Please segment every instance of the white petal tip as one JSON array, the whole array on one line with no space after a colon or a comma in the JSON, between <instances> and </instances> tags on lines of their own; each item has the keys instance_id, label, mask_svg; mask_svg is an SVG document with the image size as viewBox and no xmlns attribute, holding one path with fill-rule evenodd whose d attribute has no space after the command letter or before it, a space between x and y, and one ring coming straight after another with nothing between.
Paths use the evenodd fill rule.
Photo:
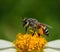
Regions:
<instances>
[{"instance_id":1,"label":"white petal tip","mask_svg":"<svg viewBox=\"0 0 60 52\"><path fill-rule=\"evenodd\" d=\"M46 47L58 48L60 49L60 39L59 40L55 40L47 43L49 44L46 45Z\"/></svg>"},{"instance_id":2,"label":"white petal tip","mask_svg":"<svg viewBox=\"0 0 60 52\"><path fill-rule=\"evenodd\" d=\"M43 52L60 52L60 50L51 49L47 48L46 50L45 48Z\"/></svg>"},{"instance_id":3,"label":"white petal tip","mask_svg":"<svg viewBox=\"0 0 60 52\"><path fill-rule=\"evenodd\" d=\"M0 40L0 49L8 47L14 47L13 43L5 40Z\"/></svg>"},{"instance_id":4,"label":"white petal tip","mask_svg":"<svg viewBox=\"0 0 60 52\"><path fill-rule=\"evenodd\" d=\"M0 50L0 52L16 52L16 49L15 49L9 48L11 49Z\"/></svg>"}]
</instances>

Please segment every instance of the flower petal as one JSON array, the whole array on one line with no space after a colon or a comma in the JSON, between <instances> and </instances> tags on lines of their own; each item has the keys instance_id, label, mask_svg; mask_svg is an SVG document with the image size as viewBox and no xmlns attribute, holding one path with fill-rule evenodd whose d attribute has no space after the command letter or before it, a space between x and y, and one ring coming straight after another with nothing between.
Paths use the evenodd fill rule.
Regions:
<instances>
[{"instance_id":1,"label":"flower petal","mask_svg":"<svg viewBox=\"0 0 60 52\"><path fill-rule=\"evenodd\" d=\"M51 48L46 48L46 50L45 48L43 52L60 52L60 50L50 49Z\"/></svg>"},{"instance_id":2,"label":"flower petal","mask_svg":"<svg viewBox=\"0 0 60 52\"><path fill-rule=\"evenodd\" d=\"M0 40L0 49L10 47L14 47L13 43L5 40Z\"/></svg>"},{"instance_id":3,"label":"flower petal","mask_svg":"<svg viewBox=\"0 0 60 52\"><path fill-rule=\"evenodd\" d=\"M55 40L47 43L49 44L46 45L47 48L51 47L49 48L56 48L60 49L60 39L59 40Z\"/></svg>"},{"instance_id":4,"label":"flower petal","mask_svg":"<svg viewBox=\"0 0 60 52\"><path fill-rule=\"evenodd\" d=\"M16 49L15 49L9 48L11 49L0 50L0 52L16 52Z\"/></svg>"}]
</instances>

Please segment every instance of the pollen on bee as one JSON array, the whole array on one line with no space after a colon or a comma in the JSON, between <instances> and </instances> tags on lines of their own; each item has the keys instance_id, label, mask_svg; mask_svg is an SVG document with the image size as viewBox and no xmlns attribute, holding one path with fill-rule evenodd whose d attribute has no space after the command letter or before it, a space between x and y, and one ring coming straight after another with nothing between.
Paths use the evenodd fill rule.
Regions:
<instances>
[{"instance_id":1,"label":"pollen on bee","mask_svg":"<svg viewBox=\"0 0 60 52\"><path fill-rule=\"evenodd\" d=\"M38 31L38 32L41 36L43 33L43 29L41 27Z\"/></svg>"}]
</instances>

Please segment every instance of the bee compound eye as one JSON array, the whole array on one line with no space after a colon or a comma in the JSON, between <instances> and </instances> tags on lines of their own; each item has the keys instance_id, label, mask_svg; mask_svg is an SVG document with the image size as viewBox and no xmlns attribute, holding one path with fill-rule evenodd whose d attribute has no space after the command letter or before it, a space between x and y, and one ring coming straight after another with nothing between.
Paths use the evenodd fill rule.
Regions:
<instances>
[{"instance_id":1,"label":"bee compound eye","mask_svg":"<svg viewBox=\"0 0 60 52\"><path fill-rule=\"evenodd\" d=\"M24 27L27 23L28 22L23 21L23 25Z\"/></svg>"},{"instance_id":2,"label":"bee compound eye","mask_svg":"<svg viewBox=\"0 0 60 52\"><path fill-rule=\"evenodd\" d=\"M24 23L27 24L27 22Z\"/></svg>"}]
</instances>

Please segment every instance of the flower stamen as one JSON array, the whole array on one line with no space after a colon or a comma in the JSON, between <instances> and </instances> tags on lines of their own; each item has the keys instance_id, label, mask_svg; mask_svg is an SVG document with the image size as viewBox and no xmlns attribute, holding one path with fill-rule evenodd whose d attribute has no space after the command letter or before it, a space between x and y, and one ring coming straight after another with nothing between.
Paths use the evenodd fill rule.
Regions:
<instances>
[{"instance_id":1,"label":"flower stamen","mask_svg":"<svg viewBox=\"0 0 60 52\"><path fill-rule=\"evenodd\" d=\"M16 41L15 39L14 43L18 51L16 52L24 52L31 51L35 52L38 51L42 51L44 47L47 42L46 39L41 36L39 37L37 33L35 32L34 36L31 35L33 34L27 34L29 33L22 35L24 34L19 33L17 36Z\"/></svg>"}]
</instances>

